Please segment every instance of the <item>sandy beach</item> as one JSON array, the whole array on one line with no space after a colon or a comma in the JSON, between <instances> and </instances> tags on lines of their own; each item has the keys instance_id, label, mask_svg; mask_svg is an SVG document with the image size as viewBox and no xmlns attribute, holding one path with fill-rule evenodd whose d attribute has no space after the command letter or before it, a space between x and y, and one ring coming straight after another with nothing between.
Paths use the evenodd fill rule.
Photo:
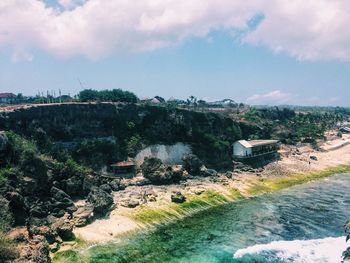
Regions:
<instances>
[{"instance_id":1,"label":"sandy beach","mask_svg":"<svg viewBox=\"0 0 350 263\"><path fill-rule=\"evenodd\" d=\"M146 208L153 209L168 209L172 205L170 196L174 192L180 192L186 196L199 196L206 191L215 191L226 197L230 201L232 189L237 189L242 195L248 195L248 190L250 186L259 180L263 180L267 178L282 177L287 177L292 174L319 171L332 167L350 164L350 135L344 135L343 138L335 138L322 144L319 151L315 151L309 146L297 147L281 146L281 160L276 161L265 166L264 169L258 172L242 172L238 173L234 172L228 178L227 174L220 174L214 178L211 177L190 179L177 185L157 186L152 185L138 186L130 186L125 190L114 193L114 199L116 206L109 216L103 219L96 220L87 226L75 228L74 232L77 237L86 241L92 244L108 242L117 239L122 235L133 231L150 227L150 225L136 221L134 215ZM127 208L123 203L126 199L141 197L145 192L151 192L155 199L151 201L145 201L135 208ZM186 216L186 213L177 215L180 218ZM177 214L175 210L173 214Z\"/></svg>"}]
</instances>

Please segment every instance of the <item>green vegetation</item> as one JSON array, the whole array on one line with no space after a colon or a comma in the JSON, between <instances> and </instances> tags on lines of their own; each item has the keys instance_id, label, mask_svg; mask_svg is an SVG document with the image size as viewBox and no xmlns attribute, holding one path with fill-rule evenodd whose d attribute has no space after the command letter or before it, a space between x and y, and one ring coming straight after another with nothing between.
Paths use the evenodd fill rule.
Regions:
<instances>
[{"instance_id":1,"label":"green vegetation","mask_svg":"<svg viewBox=\"0 0 350 263\"><path fill-rule=\"evenodd\" d=\"M61 162L54 160L52 162L52 166L53 174L58 178L71 178L75 176L80 177L92 171L90 171L90 170L85 167L80 165L77 163L72 159L68 159L67 161Z\"/></svg>"},{"instance_id":2,"label":"green vegetation","mask_svg":"<svg viewBox=\"0 0 350 263\"><path fill-rule=\"evenodd\" d=\"M271 107L261 108L256 108L252 107L246 112L242 116L249 124L258 126L260 128L248 136L249 139L268 138L272 138L277 139L286 144L295 144L298 142L306 142L315 144L316 140L320 139L324 139L324 132L328 129L333 128L337 123L345 120L349 115L349 111L324 111L313 109L314 110L309 109L302 111L298 111L288 108Z\"/></svg>"},{"instance_id":3,"label":"green vegetation","mask_svg":"<svg viewBox=\"0 0 350 263\"><path fill-rule=\"evenodd\" d=\"M261 180L257 182L250 188L248 193L250 196L254 196L275 191L286 188L292 186L305 183L314 180L323 178L328 177L332 175L350 172L350 165L342 165L333 167L320 171L306 173L302 173L294 174L279 178L274 178Z\"/></svg>"},{"instance_id":4,"label":"green vegetation","mask_svg":"<svg viewBox=\"0 0 350 263\"><path fill-rule=\"evenodd\" d=\"M177 218L178 219L186 215L193 213L215 206L231 201L236 200L243 198L243 197L238 190L234 189L231 195L226 196L216 191L212 190L208 190L199 195L191 195L187 196L187 200L183 203L179 204L172 204L165 208L152 208L145 206L141 206L138 211L132 215L133 219L134 219L141 223L148 224L154 224L168 222L172 221Z\"/></svg>"},{"instance_id":5,"label":"green vegetation","mask_svg":"<svg viewBox=\"0 0 350 263\"><path fill-rule=\"evenodd\" d=\"M66 250L55 253L53 258L53 262L60 263L71 263L69 262L80 263L87 262L87 259L80 253L78 251L83 249L90 245L88 242L77 237L74 241L75 243L71 249Z\"/></svg>"},{"instance_id":6,"label":"green vegetation","mask_svg":"<svg viewBox=\"0 0 350 263\"><path fill-rule=\"evenodd\" d=\"M0 213L0 262L4 262L8 261L9 262L14 259L18 256L18 251L17 244L6 236L6 232L9 231L13 222L12 214L10 211L9 206L9 202L5 199L1 197L0 198L0 208L1 206Z\"/></svg>"},{"instance_id":7,"label":"green vegetation","mask_svg":"<svg viewBox=\"0 0 350 263\"><path fill-rule=\"evenodd\" d=\"M79 100L79 101L84 102L96 101L111 102L121 102L136 103L138 100L137 96L133 93L128 91L124 91L120 89L106 90L99 91L90 89L85 89L78 94Z\"/></svg>"},{"instance_id":8,"label":"green vegetation","mask_svg":"<svg viewBox=\"0 0 350 263\"><path fill-rule=\"evenodd\" d=\"M336 174L350 172L350 165L340 165L340 166L329 168L322 171L316 172L293 174L284 177L261 180L257 181L244 196L238 189L232 189L230 195L224 195L215 191L208 190L200 195L192 195L188 196L186 202L179 204L172 204L165 208L152 208L145 206L141 206L137 212L132 215L133 218L139 222L147 224L153 224L157 223L170 222L177 218L177 219L189 214L231 201L238 201L244 199L248 196L255 196L275 191L299 184L327 177Z\"/></svg>"},{"instance_id":9,"label":"green vegetation","mask_svg":"<svg viewBox=\"0 0 350 263\"><path fill-rule=\"evenodd\" d=\"M77 250L75 250L71 249L73 250L68 250L56 253L53 258L53 262L58 263L73 263L71 262L78 263L82 263L87 262L87 259L80 254Z\"/></svg>"},{"instance_id":10,"label":"green vegetation","mask_svg":"<svg viewBox=\"0 0 350 263\"><path fill-rule=\"evenodd\" d=\"M72 158L82 165L98 170L103 166L114 162L120 158L119 145L115 140L111 139L85 139L77 145L74 148L71 152Z\"/></svg>"},{"instance_id":11,"label":"green vegetation","mask_svg":"<svg viewBox=\"0 0 350 263\"><path fill-rule=\"evenodd\" d=\"M127 140L126 141L126 150L128 155L130 156L134 156L141 150L142 150L143 143L142 145L142 139L140 135L139 134L135 134L137 135L132 136Z\"/></svg>"}]
</instances>

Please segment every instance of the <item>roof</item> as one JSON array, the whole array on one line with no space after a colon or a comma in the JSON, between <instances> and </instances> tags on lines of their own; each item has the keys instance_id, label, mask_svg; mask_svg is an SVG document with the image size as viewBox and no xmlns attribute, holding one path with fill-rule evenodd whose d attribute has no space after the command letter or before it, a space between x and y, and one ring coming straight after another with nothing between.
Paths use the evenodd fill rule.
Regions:
<instances>
[{"instance_id":1,"label":"roof","mask_svg":"<svg viewBox=\"0 0 350 263\"><path fill-rule=\"evenodd\" d=\"M135 163L132 161L123 161L110 165L113 167L128 167L135 166Z\"/></svg>"},{"instance_id":2,"label":"roof","mask_svg":"<svg viewBox=\"0 0 350 263\"><path fill-rule=\"evenodd\" d=\"M12 93L0 93L0 98L16 98L16 95Z\"/></svg>"},{"instance_id":3,"label":"roof","mask_svg":"<svg viewBox=\"0 0 350 263\"><path fill-rule=\"evenodd\" d=\"M268 145L278 143L278 140L253 140L249 141L243 140L239 140L241 141L236 141L245 147L248 148L250 148L264 145Z\"/></svg>"}]
</instances>

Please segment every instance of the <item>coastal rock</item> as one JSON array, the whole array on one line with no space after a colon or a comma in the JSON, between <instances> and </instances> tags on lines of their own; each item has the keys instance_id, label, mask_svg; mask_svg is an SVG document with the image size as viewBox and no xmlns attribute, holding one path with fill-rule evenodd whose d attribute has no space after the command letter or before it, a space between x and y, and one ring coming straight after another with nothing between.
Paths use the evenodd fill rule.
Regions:
<instances>
[{"instance_id":1,"label":"coastal rock","mask_svg":"<svg viewBox=\"0 0 350 263\"><path fill-rule=\"evenodd\" d=\"M158 196L156 192L154 190L150 189L151 190L146 190L143 195L143 198L144 202L154 202L156 201Z\"/></svg>"},{"instance_id":2,"label":"coastal rock","mask_svg":"<svg viewBox=\"0 0 350 263\"><path fill-rule=\"evenodd\" d=\"M52 198L56 200L56 201L60 201L68 199L70 199L70 196L67 194L62 190L55 187L52 187L50 193L51 191L51 194Z\"/></svg>"},{"instance_id":3,"label":"coastal rock","mask_svg":"<svg viewBox=\"0 0 350 263\"><path fill-rule=\"evenodd\" d=\"M200 169L200 176L205 177L215 176L217 175L217 171L213 169L208 169L204 166L203 165Z\"/></svg>"},{"instance_id":4,"label":"coastal rock","mask_svg":"<svg viewBox=\"0 0 350 263\"><path fill-rule=\"evenodd\" d=\"M111 193L112 191L112 189L110 185L108 184L102 184L99 188L104 191L108 193Z\"/></svg>"},{"instance_id":5,"label":"coastal rock","mask_svg":"<svg viewBox=\"0 0 350 263\"><path fill-rule=\"evenodd\" d=\"M94 206L91 204L87 203L85 206L81 207L78 208L76 212L73 213L73 222L75 226L80 227L84 226L90 222L93 218L94 214Z\"/></svg>"},{"instance_id":6,"label":"coastal rock","mask_svg":"<svg viewBox=\"0 0 350 263\"><path fill-rule=\"evenodd\" d=\"M9 201L9 205L14 216L14 220L16 225L23 225L25 222L27 215L26 210L27 212L27 207L24 201L24 197L16 191L12 191L7 193L6 192L5 198Z\"/></svg>"},{"instance_id":7,"label":"coastal rock","mask_svg":"<svg viewBox=\"0 0 350 263\"><path fill-rule=\"evenodd\" d=\"M148 157L146 157L143 164L141 166L142 171L145 178L146 178L154 184L162 185L163 184L178 183L183 177L183 170L181 166L169 166L162 163L160 159L152 157L146 158Z\"/></svg>"},{"instance_id":8,"label":"coastal rock","mask_svg":"<svg viewBox=\"0 0 350 263\"><path fill-rule=\"evenodd\" d=\"M37 180L34 179L29 177L21 177L18 183L21 189L21 193L25 196L30 196L37 192L38 186Z\"/></svg>"},{"instance_id":9,"label":"coastal rock","mask_svg":"<svg viewBox=\"0 0 350 263\"><path fill-rule=\"evenodd\" d=\"M69 219L65 218L61 218L53 224L52 225L52 229L57 232L57 234L61 237L63 241L68 241L74 239L73 229L73 225L71 221Z\"/></svg>"},{"instance_id":10,"label":"coastal rock","mask_svg":"<svg viewBox=\"0 0 350 263\"><path fill-rule=\"evenodd\" d=\"M109 208L113 205L113 199L112 195L96 187L95 187L93 188L92 188L87 198L87 201L92 204L94 208L94 212L98 214L103 215L107 213Z\"/></svg>"},{"instance_id":11,"label":"coastal rock","mask_svg":"<svg viewBox=\"0 0 350 263\"><path fill-rule=\"evenodd\" d=\"M171 195L171 201L175 203L182 203L186 201L186 197L180 192L177 192Z\"/></svg>"},{"instance_id":12,"label":"coastal rock","mask_svg":"<svg viewBox=\"0 0 350 263\"><path fill-rule=\"evenodd\" d=\"M52 210L51 214L56 217L61 217L65 214L66 210L69 214L72 214L75 210L76 212L76 208L73 201L71 199L69 195L67 194L62 190L55 187L52 187L50 193L51 191L52 201Z\"/></svg>"},{"instance_id":13,"label":"coastal rock","mask_svg":"<svg viewBox=\"0 0 350 263\"><path fill-rule=\"evenodd\" d=\"M20 263L50 263L51 261L49 254L50 249L49 245L43 236L34 236L34 238L30 240L30 242L25 245L21 247L19 258L11 262Z\"/></svg>"},{"instance_id":14,"label":"coastal rock","mask_svg":"<svg viewBox=\"0 0 350 263\"><path fill-rule=\"evenodd\" d=\"M83 190L85 194L88 194L89 192L92 188L100 185L100 181L98 177L90 174L91 175L86 175L83 180Z\"/></svg>"},{"instance_id":15,"label":"coastal rock","mask_svg":"<svg viewBox=\"0 0 350 263\"><path fill-rule=\"evenodd\" d=\"M131 199L127 200L124 200L121 204L122 206L130 208L134 208L140 205L140 204L139 200L135 199Z\"/></svg>"},{"instance_id":16,"label":"coastal rock","mask_svg":"<svg viewBox=\"0 0 350 263\"><path fill-rule=\"evenodd\" d=\"M60 246L60 243L59 242L55 242L55 243L49 245L49 248L51 253L55 253L59 250Z\"/></svg>"},{"instance_id":17,"label":"coastal rock","mask_svg":"<svg viewBox=\"0 0 350 263\"><path fill-rule=\"evenodd\" d=\"M64 188L66 193L71 196L80 196L81 194L81 189L83 184L83 180L79 177L77 176L73 176L65 181L65 186Z\"/></svg>"},{"instance_id":18,"label":"coastal rock","mask_svg":"<svg viewBox=\"0 0 350 263\"><path fill-rule=\"evenodd\" d=\"M186 171L188 171L189 174L194 175L199 175L201 171L201 168L203 164L202 162L196 155L192 154L189 154L183 157L183 166Z\"/></svg>"},{"instance_id":19,"label":"coastal rock","mask_svg":"<svg viewBox=\"0 0 350 263\"><path fill-rule=\"evenodd\" d=\"M141 169L145 178L147 178L158 170L159 170L162 165L162 161L160 159L153 157L146 157L144 160L144 161L141 166Z\"/></svg>"},{"instance_id":20,"label":"coastal rock","mask_svg":"<svg viewBox=\"0 0 350 263\"><path fill-rule=\"evenodd\" d=\"M57 235L56 231L49 227L44 225L45 226L31 226L30 230L32 235L37 235L44 236L48 243L51 244L55 242L56 241L56 237Z\"/></svg>"}]
</instances>

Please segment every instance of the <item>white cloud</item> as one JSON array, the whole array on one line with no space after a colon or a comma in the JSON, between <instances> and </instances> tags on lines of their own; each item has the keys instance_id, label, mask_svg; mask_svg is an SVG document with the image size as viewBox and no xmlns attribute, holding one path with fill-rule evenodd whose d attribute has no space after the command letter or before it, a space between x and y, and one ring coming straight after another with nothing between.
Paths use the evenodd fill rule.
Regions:
<instances>
[{"instance_id":1,"label":"white cloud","mask_svg":"<svg viewBox=\"0 0 350 263\"><path fill-rule=\"evenodd\" d=\"M290 93L285 93L279 90L275 90L264 94L255 94L247 98L247 102L257 104L281 104L289 102L291 100L292 96Z\"/></svg>"},{"instance_id":2,"label":"white cloud","mask_svg":"<svg viewBox=\"0 0 350 263\"><path fill-rule=\"evenodd\" d=\"M274 0L262 11L266 18L255 31L251 32L245 39L246 43L262 44L267 46L276 52L285 52L301 60L314 60L325 59L350 60L350 32L349 28L350 18L350 1L344 0L296 0L290 1L278 0Z\"/></svg>"},{"instance_id":3,"label":"white cloud","mask_svg":"<svg viewBox=\"0 0 350 263\"><path fill-rule=\"evenodd\" d=\"M292 1L282 0L174 0L140 0L136 1L120 0L58 0L63 10L46 6L42 0L0 0L0 46L9 46L15 50L23 50L27 53L34 48L39 48L60 57L69 57L81 55L94 59L116 52L148 51L167 46L179 44L185 39L193 36L207 38L210 31L219 29L226 30L230 33L239 32L247 32L241 36L243 43L258 45L265 45L275 52L283 51L302 60L329 59L350 60L350 31L348 27L350 20L350 2L346 0L296 0ZM265 17L255 30L248 30L248 24L257 14L261 14Z\"/></svg>"},{"instance_id":4,"label":"white cloud","mask_svg":"<svg viewBox=\"0 0 350 263\"><path fill-rule=\"evenodd\" d=\"M66 9L72 9L79 5L83 4L84 2L85 4L85 0L58 0L58 3L63 7Z\"/></svg>"}]
</instances>

